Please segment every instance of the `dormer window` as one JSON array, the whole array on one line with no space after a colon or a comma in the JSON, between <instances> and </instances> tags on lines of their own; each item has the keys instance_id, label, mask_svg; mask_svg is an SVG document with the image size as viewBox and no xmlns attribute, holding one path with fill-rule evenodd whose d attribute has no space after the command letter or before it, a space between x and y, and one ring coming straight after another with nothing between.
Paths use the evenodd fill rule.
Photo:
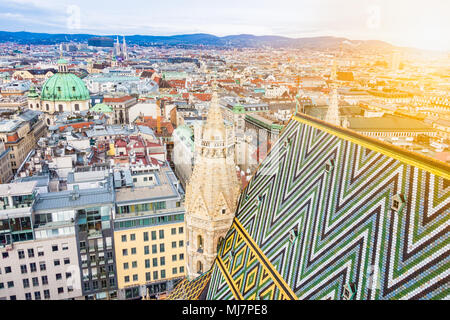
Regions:
<instances>
[{"instance_id":1,"label":"dormer window","mask_svg":"<svg viewBox=\"0 0 450 320\"><path fill-rule=\"evenodd\" d=\"M330 159L326 162L325 167L325 171L328 173L332 171L334 167L335 161L334 163L334 159Z\"/></svg>"},{"instance_id":2,"label":"dormer window","mask_svg":"<svg viewBox=\"0 0 450 320\"><path fill-rule=\"evenodd\" d=\"M292 244L297 238L299 233L298 230L298 226L296 226L290 231L289 240Z\"/></svg>"},{"instance_id":3,"label":"dormer window","mask_svg":"<svg viewBox=\"0 0 450 320\"><path fill-rule=\"evenodd\" d=\"M391 209L399 213L401 212L406 203L406 199L404 195L402 194L397 194L393 197L392 202Z\"/></svg>"},{"instance_id":4,"label":"dormer window","mask_svg":"<svg viewBox=\"0 0 450 320\"><path fill-rule=\"evenodd\" d=\"M288 149L286 148L290 147L292 140L289 136L284 142L284 148Z\"/></svg>"},{"instance_id":5,"label":"dormer window","mask_svg":"<svg viewBox=\"0 0 450 320\"><path fill-rule=\"evenodd\" d=\"M223 215L224 214L226 213L226 209L223 209L221 210Z\"/></svg>"},{"instance_id":6,"label":"dormer window","mask_svg":"<svg viewBox=\"0 0 450 320\"><path fill-rule=\"evenodd\" d=\"M344 285L342 297L345 300L353 300L355 296L356 292L356 285L353 283L349 283L345 285Z\"/></svg>"}]
</instances>

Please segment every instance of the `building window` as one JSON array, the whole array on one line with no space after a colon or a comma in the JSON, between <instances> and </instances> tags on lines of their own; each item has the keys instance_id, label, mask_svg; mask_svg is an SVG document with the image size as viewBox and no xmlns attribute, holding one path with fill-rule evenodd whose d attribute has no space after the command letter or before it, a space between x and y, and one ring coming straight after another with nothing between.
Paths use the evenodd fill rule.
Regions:
<instances>
[{"instance_id":1,"label":"building window","mask_svg":"<svg viewBox=\"0 0 450 320\"><path fill-rule=\"evenodd\" d=\"M53 245L52 248L53 253L54 252L58 251L58 245ZM80 244L81 246L81 243Z\"/></svg>"},{"instance_id":2,"label":"building window","mask_svg":"<svg viewBox=\"0 0 450 320\"><path fill-rule=\"evenodd\" d=\"M27 266L26 265L22 265L20 266L21 270L22 275L23 274L27 273Z\"/></svg>"},{"instance_id":3,"label":"building window","mask_svg":"<svg viewBox=\"0 0 450 320\"><path fill-rule=\"evenodd\" d=\"M198 248L199 250L203 250L203 239L201 235L198 235L197 240Z\"/></svg>"},{"instance_id":4,"label":"building window","mask_svg":"<svg viewBox=\"0 0 450 320\"><path fill-rule=\"evenodd\" d=\"M176 228L171 228L171 235L176 235Z\"/></svg>"},{"instance_id":5,"label":"building window","mask_svg":"<svg viewBox=\"0 0 450 320\"><path fill-rule=\"evenodd\" d=\"M38 277L34 277L33 276L32 281L34 287L39 286L39 284Z\"/></svg>"},{"instance_id":6,"label":"building window","mask_svg":"<svg viewBox=\"0 0 450 320\"><path fill-rule=\"evenodd\" d=\"M64 258L64 263L65 265L70 264L70 258Z\"/></svg>"},{"instance_id":7,"label":"building window","mask_svg":"<svg viewBox=\"0 0 450 320\"><path fill-rule=\"evenodd\" d=\"M149 254L149 246L144 246L144 253L145 255Z\"/></svg>"},{"instance_id":8,"label":"building window","mask_svg":"<svg viewBox=\"0 0 450 320\"><path fill-rule=\"evenodd\" d=\"M34 256L34 251L31 247L31 249L28 249L28 254L29 258L33 258Z\"/></svg>"},{"instance_id":9,"label":"building window","mask_svg":"<svg viewBox=\"0 0 450 320\"><path fill-rule=\"evenodd\" d=\"M150 268L150 259L146 259L145 262L145 268Z\"/></svg>"},{"instance_id":10,"label":"building window","mask_svg":"<svg viewBox=\"0 0 450 320\"><path fill-rule=\"evenodd\" d=\"M165 278L166 277L166 273L165 270L161 270L161 278Z\"/></svg>"},{"instance_id":11,"label":"building window","mask_svg":"<svg viewBox=\"0 0 450 320\"><path fill-rule=\"evenodd\" d=\"M182 253L180 254L179 255L179 260L184 260L184 254Z\"/></svg>"},{"instance_id":12,"label":"building window","mask_svg":"<svg viewBox=\"0 0 450 320\"><path fill-rule=\"evenodd\" d=\"M131 248L131 253L132 255L136 254L136 248Z\"/></svg>"},{"instance_id":13,"label":"building window","mask_svg":"<svg viewBox=\"0 0 450 320\"><path fill-rule=\"evenodd\" d=\"M125 256L129 255L128 254L128 250L127 249L123 249L122 251L122 255Z\"/></svg>"},{"instance_id":14,"label":"building window","mask_svg":"<svg viewBox=\"0 0 450 320\"><path fill-rule=\"evenodd\" d=\"M45 271L46 269L46 263L44 262L40 262L40 271Z\"/></svg>"},{"instance_id":15,"label":"building window","mask_svg":"<svg viewBox=\"0 0 450 320\"><path fill-rule=\"evenodd\" d=\"M203 273L203 265L201 261L198 261L197 264L197 273Z\"/></svg>"},{"instance_id":16,"label":"building window","mask_svg":"<svg viewBox=\"0 0 450 320\"><path fill-rule=\"evenodd\" d=\"M76 104L74 105L75 111L79 111L80 110L79 105L80 104Z\"/></svg>"},{"instance_id":17,"label":"building window","mask_svg":"<svg viewBox=\"0 0 450 320\"><path fill-rule=\"evenodd\" d=\"M175 274L173 275L177 274L177 270L178 271L176 267L175 266L172 270L172 274Z\"/></svg>"},{"instance_id":18,"label":"building window","mask_svg":"<svg viewBox=\"0 0 450 320\"><path fill-rule=\"evenodd\" d=\"M32 300L32 298L31 293L26 293L25 296L26 300Z\"/></svg>"},{"instance_id":19,"label":"building window","mask_svg":"<svg viewBox=\"0 0 450 320\"><path fill-rule=\"evenodd\" d=\"M127 240L127 236L126 235L122 235L121 237L121 241L124 242L128 241Z\"/></svg>"},{"instance_id":20,"label":"building window","mask_svg":"<svg viewBox=\"0 0 450 320\"><path fill-rule=\"evenodd\" d=\"M139 275L135 274L133 276L133 281L138 281L138 276Z\"/></svg>"},{"instance_id":21,"label":"building window","mask_svg":"<svg viewBox=\"0 0 450 320\"><path fill-rule=\"evenodd\" d=\"M151 275L150 277L151 273L150 272L146 272L146 281L151 281Z\"/></svg>"},{"instance_id":22,"label":"building window","mask_svg":"<svg viewBox=\"0 0 450 320\"><path fill-rule=\"evenodd\" d=\"M3 252L2 255L3 258L5 259L9 257L9 253L7 252Z\"/></svg>"},{"instance_id":23,"label":"building window","mask_svg":"<svg viewBox=\"0 0 450 320\"><path fill-rule=\"evenodd\" d=\"M8 281L7 284L8 289L9 288L13 288L14 286L14 281Z\"/></svg>"},{"instance_id":24,"label":"building window","mask_svg":"<svg viewBox=\"0 0 450 320\"><path fill-rule=\"evenodd\" d=\"M160 257L160 265L163 266L165 265L165 257Z\"/></svg>"},{"instance_id":25,"label":"building window","mask_svg":"<svg viewBox=\"0 0 450 320\"><path fill-rule=\"evenodd\" d=\"M182 234L184 232L184 228L183 227L179 227L179 234Z\"/></svg>"},{"instance_id":26,"label":"building window","mask_svg":"<svg viewBox=\"0 0 450 320\"><path fill-rule=\"evenodd\" d=\"M56 279L57 280L61 280L62 278L62 274L60 273L58 273L55 275Z\"/></svg>"},{"instance_id":27,"label":"building window","mask_svg":"<svg viewBox=\"0 0 450 320\"><path fill-rule=\"evenodd\" d=\"M149 239L149 237L148 232L145 232L143 233L144 237L144 241L148 241Z\"/></svg>"},{"instance_id":28,"label":"building window","mask_svg":"<svg viewBox=\"0 0 450 320\"><path fill-rule=\"evenodd\" d=\"M132 268L137 268L137 261L133 261L132 264Z\"/></svg>"},{"instance_id":29,"label":"building window","mask_svg":"<svg viewBox=\"0 0 450 320\"><path fill-rule=\"evenodd\" d=\"M50 299L50 292L47 288L47 290L44 290L44 298L46 299Z\"/></svg>"},{"instance_id":30,"label":"building window","mask_svg":"<svg viewBox=\"0 0 450 320\"><path fill-rule=\"evenodd\" d=\"M158 265L158 259L157 258L153 258L153 267L157 267Z\"/></svg>"},{"instance_id":31,"label":"building window","mask_svg":"<svg viewBox=\"0 0 450 320\"><path fill-rule=\"evenodd\" d=\"M42 278L42 283L43 285L47 285L48 283L48 277L46 276L42 276L41 280Z\"/></svg>"},{"instance_id":32,"label":"building window","mask_svg":"<svg viewBox=\"0 0 450 320\"><path fill-rule=\"evenodd\" d=\"M54 266L59 266L60 264L60 260L59 259L55 259L54 262Z\"/></svg>"},{"instance_id":33,"label":"building window","mask_svg":"<svg viewBox=\"0 0 450 320\"><path fill-rule=\"evenodd\" d=\"M23 287L25 288L29 288L30 284L29 286L29 279L23 279Z\"/></svg>"},{"instance_id":34,"label":"building window","mask_svg":"<svg viewBox=\"0 0 450 320\"><path fill-rule=\"evenodd\" d=\"M60 287L56 290L58 290L58 294L64 293L64 288L62 287Z\"/></svg>"},{"instance_id":35,"label":"building window","mask_svg":"<svg viewBox=\"0 0 450 320\"><path fill-rule=\"evenodd\" d=\"M34 292L35 300L41 300L41 296L40 292Z\"/></svg>"},{"instance_id":36,"label":"building window","mask_svg":"<svg viewBox=\"0 0 450 320\"><path fill-rule=\"evenodd\" d=\"M184 243L183 239L182 241L181 239L179 242L179 247L183 247Z\"/></svg>"},{"instance_id":37,"label":"building window","mask_svg":"<svg viewBox=\"0 0 450 320\"><path fill-rule=\"evenodd\" d=\"M68 250L68 244L67 243L63 243L62 246L62 250L65 251L63 250Z\"/></svg>"},{"instance_id":38,"label":"building window","mask_svg":"<svg viewBox=\"0 0 450 320\"><path fill-rule=\"evenodd\" d=\"M37 248L38 256L38 257L43 256L44 256L44 251L43 247L39 247Z\"/></svg>"},{"instance_id":39,"label":"building window","mask_svg":"<svg viewBox=\"0 0 450 320\"><path fill-rule=\"evenodd\" d=\"M165 247L164 243L161 243L160 246L160 253L166 252L165 251Z\"/></svg>"},{"instance_id":40,"label":"building window","mask_svg":"<svg viewBox=\"0 0 450 320\"><path fill-rule=\"evenodd\" d=\"M172 248L176 248L176 241L173 241L172 244Z\"/></svg>"},{"instance_id":41,"label":"building window","mask_svg":"<svg viewBox=\"0 0 450 320\"><path fill-rule=\"evenodd\" d=\"M153 231L151 232L152 240L156 240L156 231Z\"/></svg>"},{"instance_id":42,"label":"building window","mask_svg":"<svg viewBox=\"0 0 450 320\"><path fill-rule=\"evenodd\" d=\"M153 280L158 280L158 273L159 272L155 271L153 273Z\"/></svg>"},{"instance_id":43,"label":"building window","mask_svg":"<svg viewBox=\"0 0 450 320\"><path fill-rule=\"evenodd\" d=\"M172 261L177 261L177 255L175 254L173 255L172 256Z\"/></svg>"},{"instance_id":44,"label":"building window","mask_svg":"<svg viewBox=\"0 0 450 320\"><path fill-rule=\"evenodd\" d=\"M129 276L125 276L124 278L124 282L127 283L130 281Z\"/></svg>"},{"instance_id":45,"label":"building window","mask_svg":"<svg viewBox=\"0 0 450 320\"><path fill-rule=\"evenodd\" d=\"M164 239L164 230L160 230L159 233L159 239Z\"/></svg>"},{"instance_id":46,"label":"building window","mask_svg":"<svg viewBox=\"0 0 450 320\"><path fill-rule=\"evenodd\" d=\"M32 272L36 272L37 270L36 263L30 263L30 271Z\"/></svg>"},{"instance_id":47,"label":"building window","mask_svg":"<svg viewBox=\"0 0 450 320\"><path fill-rule=\"evenodd\" d=\"M129 269L129 263L127 262L123 264L123 268L126 270Z\"/></svg>"},{"instance_id":48,"label":"building window","mask_svg":"<svg viewBox=\"0 0 450 320\"><path fill-rule=\"evenodd\" d=\"M19 259L21 259L25 258L25 255L24 250L20 250L19 249L18 254Z\"/></svg>"},{"instance_id":49,"label":"building window","mask_svg":"<svg viewBox=\"0 0 450 320\"><path fill-rule=\"evenodd\" d=\"M157 253L157 245L152 245L152 252L153 254Z\"/></svg>"}]
</instances>

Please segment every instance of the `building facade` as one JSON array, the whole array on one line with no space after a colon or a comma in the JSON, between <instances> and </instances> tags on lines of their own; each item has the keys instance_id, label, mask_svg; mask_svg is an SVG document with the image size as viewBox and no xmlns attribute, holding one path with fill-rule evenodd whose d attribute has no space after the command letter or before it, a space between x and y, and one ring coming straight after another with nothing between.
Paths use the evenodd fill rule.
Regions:
<instances>
[{"instance_id":1,"label":"building facade","mask_svg":"<svg viewBox=\"0 0 450 320\"><path fill-rule=\"evenodd\" d=\"M160 166L149 166L133 167L129 170L115 172L116 211L114 221L114 237L116 256L119 294L119 299L136 299L148 295L153 298L170 291L177 282L185 276L185 263L186 257L183 194L178 181L168 165Z\"/></svg>"}]
</instances>

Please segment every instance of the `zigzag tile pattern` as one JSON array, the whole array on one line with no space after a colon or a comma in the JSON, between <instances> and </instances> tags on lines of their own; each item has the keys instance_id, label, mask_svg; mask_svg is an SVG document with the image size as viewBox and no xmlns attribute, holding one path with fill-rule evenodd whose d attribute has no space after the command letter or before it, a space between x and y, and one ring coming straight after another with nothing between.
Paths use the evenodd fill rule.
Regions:
<instances>
[{"instance_id":1,"label":"zigzag tile pattern","mask_svg":"<svg viewBox=\"0 0 450 320\"><path fill-rule=\"evenodd\" d=\"M198 300L202 293L207 287L210 280L212 270L209 270L195 279L188 281L187 279L183 279L170 294L167 298L167 300Z\"/></svg>"},{"instance_id":2,"label":"zigzag tile pattern","mask_svg":"<svg viewBox=\"0 0 450 320\"><path fill-rule=\"evenodd\" d=\"M240 197L235 220L220 248L214 267L206 299L343 299L347 287L354 287L354 298L364 300L393 299L450 299L450 181L443 177L326 132L306 123L292 120L287 127ZM392 208L394 202L400 195L405 205L399 211Z\"/></svg>"}]
</instances>

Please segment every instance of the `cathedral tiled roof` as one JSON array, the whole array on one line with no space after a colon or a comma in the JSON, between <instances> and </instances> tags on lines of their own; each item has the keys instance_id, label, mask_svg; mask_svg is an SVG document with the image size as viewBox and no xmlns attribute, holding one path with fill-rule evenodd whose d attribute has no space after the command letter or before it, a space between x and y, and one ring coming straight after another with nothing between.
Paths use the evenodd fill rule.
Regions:
<instances>
[{"instance_id":1,"label":"cathedral tiled roof","mask_svg":"<svg viewBox=\"0 0 450 320\"><path fill-rule=\"evenodd\" d=\"M449 299L450 229L450 169L449 165L310 117L298 114L292 119L241 195L233 223L221 244L211 271L211 280L204 294L206 299L326 299L338 300Z\"/></svg>"},{"instance_id":2,"label":"cathedral tiled roof","mask_svg":"<svg viewBox=\"0 0 450 320\"><path fill-rule=\"evenodd\" d=\"M190 281L184 278L170 294L167 298L167 300L198 300L206 291L211 275L211 270L194 279Z\"/></svg>"}]
</instances>

